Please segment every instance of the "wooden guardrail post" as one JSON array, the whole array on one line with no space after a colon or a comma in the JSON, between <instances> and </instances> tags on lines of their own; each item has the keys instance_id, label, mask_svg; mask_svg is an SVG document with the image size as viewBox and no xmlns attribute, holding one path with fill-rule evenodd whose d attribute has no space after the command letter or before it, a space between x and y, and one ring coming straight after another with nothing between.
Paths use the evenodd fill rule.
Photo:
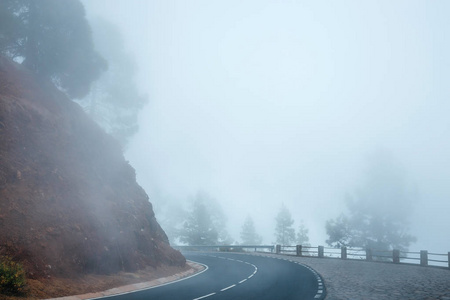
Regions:
<instances>
[{"instance_id":1,"label":"wooden guardrail post","mask_svg":"<svg viewBox=\"0 0 450 300\"><path fill-rule=\"evenodd\" d=\"M426 250L421 250L420 253L420 265L423 266L428 266L428 251Z\"/></svg>"},{"instance_id":2,"label":"wooden guardrail post","mask_svg":"<svg viewBox=\"0 0 450 300\"><path fill-rule=\"evenodd\" d=\"M400 250L394 249L393 252L393 263L398 263L396 264L400 263Z\"/></svg>"},{"instance_id":3,"label":"wooden guardrail post","mask_svg":"<svg viewBox=\"0 0 450 300\"><path fill-rule=\"evenodd\" d=\"M347 259L347 247L341 247L341 259Z\"/></svg>"},{"instance_id":4,"label":"wooden guardrail post","mask_svg":"<svg viewBox=\"0 0 450 300\"><path fill-rule=\"evenodd\" d=\"M296 256L302 256L302 245L296 245Z\"/></svg>"},{"instance_id":5,"label":"wooden guardrail post","mask_svg":"<svg viewBox=\"0 0 450 300\"><path fill-rule=\"evenodd\" d=\"M371 261L373 260L372 249L370 248L366 248L366 259L367 261Z\"/></svg>"},{"instance_id":6,"label":"wooden guardrail post","mask_svg":"<svg viewBox=\"0 0 450 300\"><path fill-rule=\"evenodd\" d=\"M324 256L324 246L318 246L318 256L319 258L323 258Z\"/></svg>"},{"instance_id":7,"label":"wooden guardrail post","mask_svg":"<svg viewBox=\"0 0 450 300\"><path fill-rule=\"evenodd\" d=\"M276 245L276 254L280 254L281 252L281 245Z\"/></svg>"}]
</instances>

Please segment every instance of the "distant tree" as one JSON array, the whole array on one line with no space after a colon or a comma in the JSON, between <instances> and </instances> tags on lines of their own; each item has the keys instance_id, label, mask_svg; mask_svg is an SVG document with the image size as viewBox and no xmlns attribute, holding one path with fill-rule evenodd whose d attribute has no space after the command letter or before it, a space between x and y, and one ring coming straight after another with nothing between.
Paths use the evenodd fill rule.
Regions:
<instances>
[{"instance_id":1,"label":"distant tree","mask_svg":"<svg viewBox=\"0 0 450 300\"><path fill-rule=\"evenodd\" d=\"M390 250L394 249L405 250L416 239L408 233L409 218L414 195L407 186L404 172L395 162L392 157L384 153L379 153L373 160L368 170L366 184L355 195L347 197L347 203L349 214L342 214L337 218L326 221L326 230L329 237L327 244L333 246L365 247L380 250Z\"/></svg>"},{"instance_id":2,"label":"distant tree","mask_svg":"<svg viewBox=\"0 0 450 300\"><path fill-rule=\"evenodd\" d=\"M136 65L131 55L126 52L121 34L117 28L112 24L104 20L98 18L91 21L93 35L95 47L100 54L108 61L108 69L93 85L90 93L85 97L77 101L94 120L108 133L115 137L122 145L125 148L131 136L135 134L138 130L138 113L148 101L147 96L140 93L135 83Z\"/></svg>"},{"instance_id":3,"label":"distant tree","mask_svg":"<svg viewBox=\"0 0 450 300\"><path fill-rule=\"evenodd\" d=\"M158 199L154 196L150 198L154 200L152 201L155 205L154 212L158 217L158 221L161 226L165 232L169 240L170 244L177 246L180 235L180 233L184 225L186 216L188 215L187 211L175 200L169 197L161 195L157 193Z\"/></svg>"},{"instance_id":4,"label":"distant tree","mask_svg":"<svg viewBox=\"0 0 450 300\"><path fill-rule=\"evenodd\" d=\"M49 79L59 88L64 91L72 98L79 98L85 96L89 91L91 83L98 78L107 67L106 61L94 50L90 28L85 16L85 9L79 0L1 0L0 5L0 53L22 64L41 78Z\"/></svg>"},{"instance_id":5,"label":"distant tree","mask_svg":"<svg viewBox=\"0 0 450 300\"><path fill-rule=\"evenodd\" d=\"M282 245L288 245L295 241L295 229L292 227L294 222L292 218L291 214L287 208L283 204L276 218L276 228L275 230L276 242Z\"/></svg>"},{"instance_id":6,"label":"distant tree","mask_svg":"<svg viewBox=\"0 0 450 300\"><path fill-rule=\"evenodd\" d=\"M190 245L198 244L196 245L215 245L232 244L233 240L226 229L226 217L219 203L214 198L203 192L198 192L192 202L192 206L183 227L179 232L179 240Z\"/></svg>"},{"instance_id":7,"label":"distant tree","mask_svg":"<svg viewBox=\"0 0 450 300\"><path fill-rule=\"evenodd\" d=\"M218 233L218 239L217 244L221 245L225 245L225 244L229 245L234 242L227 229L227 217L224 212L219 202L215 198L204 192L199 191L196 196L197 199L202 199L206 206L210 214L215 228Z\"/></svg>"},{"instance_id":8,"label":"distant tree","mask_svg":"<svg viewBox=\"0 0 450 300\"><path fill-rule=\"evenodd\" d=\"M361 235L351 228L349 223L349 219L346 215L342 214L335 219L331 219L326 222L326 231L329 237L326 241L328 245L336 247L349 246L355 246L364 247L364 245L358 242L353 242L352 239Z\"/></svg>"},{"instance_id":9,"label":"distant tree","mask_svg":"<svg viewBox=\"0 0 450 300\"><path fill-rule=\"evenodd\" d=\"M256 232L253 220L250 216L247 216L240 233L241 240L244 245L257 245L261 244L262 240L262 237Z\"/></svg>"},{"instance_id":10,"label":"distant tree","mask_svg":"<svg viewBox=\"0 0 450 300\"><path fill-rule=\"evenodd\" d=\"M182 229L181 229L179 238L181 242L186 243L189 245L216 245L218 242L218 233L211 218L211 215L202 199L197 198L193 201L191 209L189 213Z\"/></svg>"},{"instance_id":11,"label":"distant tree","mask_svg":"<svg viewBox=\"0 0 450 300\"><path fill-rule=\"evenodd\" d=\"M298 228L298 230L296 236L296 241L298 245L302 245L307 246L309 245L309 237L308 235L309 231L308 229L304 224L302 220Z\"/></svg>"}]
</instances>

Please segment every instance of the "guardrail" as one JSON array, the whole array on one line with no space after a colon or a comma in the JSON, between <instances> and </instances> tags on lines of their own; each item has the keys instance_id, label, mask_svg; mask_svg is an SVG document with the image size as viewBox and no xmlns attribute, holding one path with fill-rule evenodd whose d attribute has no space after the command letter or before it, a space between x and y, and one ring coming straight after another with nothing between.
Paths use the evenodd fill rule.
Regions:
<instances>
[{"instance_id":1,"label":"guardrail","mask_svg":"<svg viewBox=\"0 0 450 300\"><path fill-rule=\"evenodd\" d=\"M255 251L267 250L263 252L269 252L273 253L275 249L275 245L185 245L179 246L181 245L176 245L172 248L182 251L200 251L204 250L211 251L236 252L246 251Z\"/></svg>"},{"instance_id":2,"label":"guardrail","mask_svg":"<svg viewBox=\"0 0 450 300\"><path fill-rule=\"evenodd\" d=\"M432 253L422 249L420 252L412 252L396 250L380 250L376 249L354 248L347 247L333 248L321 246L314 247L310 246L295 245L295 246L276 245L275 249L277 254L283 254L307 257L330 258L373 261L387 262L409 264L417 264L423 266L428 266L450 268L450 252L445 254L441 253Z\"/></svg>"},{"instance_id":3,"label":"guardrail","mask_svg":"<svg viewBox=\"0 0 450 300\"><path fill-rule=\"evenodd\" d=\"M355 260L375 261L382 262L389 262L399 264L412 264L424 266L428 266L446 268L450 269L450 251L446 254L440 253L432 253L425 250L417 252L412 252L396 250L386 250L344 247L334 248L321 246L299 245L207 245L194 245L190 246L171 246L181 251L210 251L233 252L246 252L250 251L259 252L266 252L296 256L306 257L329 258Z\"/></svg>"}]
</instances>

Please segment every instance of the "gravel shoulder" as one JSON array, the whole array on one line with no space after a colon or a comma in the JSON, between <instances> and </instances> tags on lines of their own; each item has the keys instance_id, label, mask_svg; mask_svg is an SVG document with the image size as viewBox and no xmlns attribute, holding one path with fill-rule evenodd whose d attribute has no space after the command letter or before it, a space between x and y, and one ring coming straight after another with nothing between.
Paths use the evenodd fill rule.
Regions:
<instances>
[{"instance_id":1,"label":"gravel shoulder","mask_svg":"<svg viewBox=\"0 0 450 300\"><path fill-rule=\"evenodd\" d=\"M290 256L289 259L300 262L313 268L323 277L327 291L327 300L353 300L358 299L373 300L390 299L388 300L405 299L417 300L421 299L450 300L450 270L444 269L411 265L401 265L397 264L347 260Z\"/></svg>"}]
</instances>

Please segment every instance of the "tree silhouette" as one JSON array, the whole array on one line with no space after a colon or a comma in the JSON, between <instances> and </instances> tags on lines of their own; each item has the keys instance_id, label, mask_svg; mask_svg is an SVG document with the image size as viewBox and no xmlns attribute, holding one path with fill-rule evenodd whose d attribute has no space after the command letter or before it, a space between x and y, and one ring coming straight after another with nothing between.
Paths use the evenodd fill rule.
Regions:
<instances>
[{"instance_id":1,"label":"tree silhouette","mask_svg":"<svg viewBox=\"0 0 450 300\"><path fill-rule=\"evenodd\" d=\"M18 62L42 78L50 80L59 88L73 98L80 98L88 93L92 82L107 68L106 62L94 49L89 25L85 17L85 9L79 0L1 0L0 5L0 53Z\"/></svg>"},{"instance_id":2,"label":"tree silhouette","mask_svg":"<svg viewBox=\"0 0 450 300\"><path fill-rule=\"evenodd\" d=\"M291 214L284 204L283 204L276 218L276 228L275 230L276 242L282 245L288 245L295 241L295 230L292 226L294 222L292 218Z\"/></svg>"},{"instance_id":3,"label":"tree silhouette","mask_svg":"<svg viewBox=\"0 0 450 300\"><path fill-rule=\"evenodd\" d=\"M108 62L109 69L103 73L99 79L93 83L90 93L85 97L77 101L92 118L108 133L117 139L121 144L124 149L127 145L130 137L138 131L138 113L148 101L147 97L139 92L135 82L136 66L135 62L132 57L125 50L123 39L118 29L112 24L104 20L96 18L91 23L95 46L97 50Z\"/></svg>"},{"instance_id":4,"label":"tree silhouette","mask_svg":"<svg viewBox=\"0 0 450 300\"><path fill-rule=\"evenodd\" d=\"M199 191L191 203L192 205L182 229L179 232L179 240L190 245L215 245L232 244L233 241L226 229L226 217L219 203L207 194Z\"/></svg>"},{"instance_id":5,"label":"tree silhouette","mask_svg":"<svg viewBox=\"0 0 450 300\"><path fill-rule=\"evenodd\" d=\"M257 245L261 244L262 240L262 236L258 235L255 229L253 219L249 216L247 216L240 233L241 240L244 245Z\"/></svg>"},{"instance_id":6,"label":"tree silhouette","mask_svg":"<svg viewBox=\"0 0 450 300\"><path fill-rule=\"evenodd\" d=\"M416 239L408 233L409 217L413 200L415 196L407 186L405 175L401 167L395 162L391 156L384 153L379 153L372 160L368 170L365 184L356 194L347 196L347 203L349 214L341 214L338 218L327 221L326 228L329 239L325 242L332 246L364 247L382 250L390 250L394 249L405 250Z\"/></svg>"},{"instance_id":7,"label":"tree silhouette","mask_svg":"<svg viewBox=\"0 0 450 300\"><path fill-rule=\"evenodd\" d=\"M303 221L302 220L298 228L298 230L296 236L296 241L298 245L302 245L307 246L309 245L309 237L308 235L309 231L307 227L305 226Z\"/></svg>"},{"instance_id":8,"label":"tree silhouette","mask_svg":"<svg viewBox=\"0 0 450 300\"><path fill-rule=\"evenodd\" d=\"M183 228L180 232L180 241L189 245L216 245L218 241L218 233L216 229L206 206L202 199L197 199L193 200L191 211L190 211L187 219L184 224Z\"/></svg>"}]
</instances>

